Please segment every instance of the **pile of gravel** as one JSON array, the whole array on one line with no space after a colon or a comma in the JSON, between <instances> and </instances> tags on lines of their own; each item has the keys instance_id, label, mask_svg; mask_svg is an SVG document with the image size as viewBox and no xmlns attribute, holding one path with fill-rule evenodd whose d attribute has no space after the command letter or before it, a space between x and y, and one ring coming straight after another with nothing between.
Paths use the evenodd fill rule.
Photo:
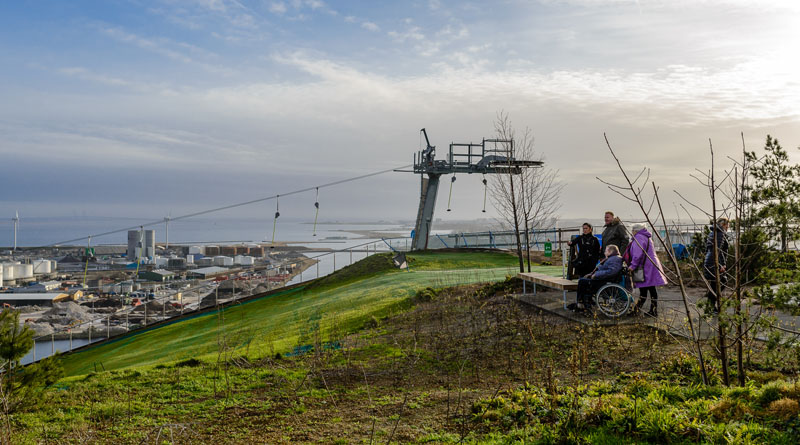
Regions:
<instances>
[{"instance_id":1,"label":"pile of gravel","mask_svg":"<svg viewBox=\"0 0 800 445\"><path fill-rule=\"evenodd\" d=\"M53 334L55 330L50 324L46 323L26 323L26 325L35 331L35 335L36 337L49 335Z\"/></svg>"},{"instance_id":2,"label":"pile of gravel","mask_svg":"<svg viewBox=\"0 0 800 445\"><path fill-rule=\"evenodd\" d=\"M75 302L69 301L70 302L59 303L55 303L51 309L45 312L39 320L40 323L49 323L63 325L67 325L79 322L89 321L92 318L89 310Z\"/></svg>"}]
</instances>

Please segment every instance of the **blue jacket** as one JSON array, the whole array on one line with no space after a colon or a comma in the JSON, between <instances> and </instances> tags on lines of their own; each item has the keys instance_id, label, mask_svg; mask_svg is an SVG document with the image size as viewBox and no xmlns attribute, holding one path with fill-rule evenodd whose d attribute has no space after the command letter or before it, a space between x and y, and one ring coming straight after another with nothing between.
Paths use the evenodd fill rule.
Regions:
<instances>
[{"instance_id":1,"label":"blue jacket","mask_svg":"<svg viewBox=\"0 0 800 445\"><path fill-rule=\"evenodd\" d=\"M594 274L594 279L608 279L620 274L623 266L623 261L621 255L612 255L601 262Z\"/></svg>"}]
</instances>

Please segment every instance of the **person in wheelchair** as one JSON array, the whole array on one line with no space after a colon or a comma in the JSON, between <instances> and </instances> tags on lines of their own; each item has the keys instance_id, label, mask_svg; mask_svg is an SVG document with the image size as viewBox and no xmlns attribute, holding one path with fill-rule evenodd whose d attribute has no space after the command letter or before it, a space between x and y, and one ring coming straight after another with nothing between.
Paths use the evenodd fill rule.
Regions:
<instances>
[{"instance_id":1,"label":"person in wheelchair","mask_svg":"<svg viewBox=\"0 0 800 445\"><path fill-rule=\"evenodd\" d=\"M594 294L606 283L619 280L624 264L619 252L619 248L616 245L612 244L607 246L604 252L605 258L601 260L596 269L592 272L579 279L577 293L577 303L567 307L575 310L588 308L592 305Z\"/></svg>"}]
</instances>

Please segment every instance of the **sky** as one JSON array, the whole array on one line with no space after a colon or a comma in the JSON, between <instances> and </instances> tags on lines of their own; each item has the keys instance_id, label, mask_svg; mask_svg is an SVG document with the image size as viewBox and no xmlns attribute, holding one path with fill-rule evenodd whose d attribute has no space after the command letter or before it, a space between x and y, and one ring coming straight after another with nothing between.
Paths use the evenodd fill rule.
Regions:
<instances>
[{"instance_id":1,"label":"sky","mask_svg":"<svg viewBox=\"0 0 800 445\"><path fill-rule=\"evenodd\" d=\"M560 213L564 218L600 217L607 208L632 219L637 210L597 180L622 180L602 137L605 132L628 170L651 169L651 179L661 187L666 207L678 209L677 191L704 206L708 196L689 174L709 167L709 138L715 149L720 170L742 150L741 132L748 150L760 150L768 133L778 138L793 160L800 163L800 3L793 1L694 0L652 1L605 0L341 2L314 0L118 0L62 2L54 1L0 2L0 188L0 218L6 226L17 208L21 217L106 216L141 217L144 221L277 194L410 164L421 143L419 130L424 127L442 155L450 142L468 142L491 136L497 112L507 112L516 129L531 128L537 151L565 182ZM420 177L400 171L320 190L320 219L379 220L414 219L418 207ZM463 176L453 186L451 212L445 212L449 180L440 192L437 218L470 219L497 215L491 204L484 215L481 177ZM280 200L282 215L301 219L312 214L314 195L310 192ZM219 215L272 218L274 201Z\"/></svg>"}]
</instances>

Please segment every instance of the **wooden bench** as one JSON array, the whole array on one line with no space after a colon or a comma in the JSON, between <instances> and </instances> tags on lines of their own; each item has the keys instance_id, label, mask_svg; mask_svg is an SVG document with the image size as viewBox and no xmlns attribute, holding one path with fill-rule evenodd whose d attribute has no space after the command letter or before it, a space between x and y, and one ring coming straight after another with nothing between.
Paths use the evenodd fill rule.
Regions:
<instances>
[{"instance_id":1,"label":"wooden bench","mask_svg":"<svg viewBox=\"0 0 800 445\"><path fill-rule=\"evenodd\" d=\"M563 301L565 310L567 305L566 301L567 292L573 291L577 291L578 285L577 281L574 281L559 277L553 277L545 274L533 272L529 272L525 273L520 273L516 276L523 280L523 293L526 293L526 283L529 282L533 283L533 294L536 295L536 286L538 285L549 288L558 289L563 291Z\"/></svg>"}]
</instances>

